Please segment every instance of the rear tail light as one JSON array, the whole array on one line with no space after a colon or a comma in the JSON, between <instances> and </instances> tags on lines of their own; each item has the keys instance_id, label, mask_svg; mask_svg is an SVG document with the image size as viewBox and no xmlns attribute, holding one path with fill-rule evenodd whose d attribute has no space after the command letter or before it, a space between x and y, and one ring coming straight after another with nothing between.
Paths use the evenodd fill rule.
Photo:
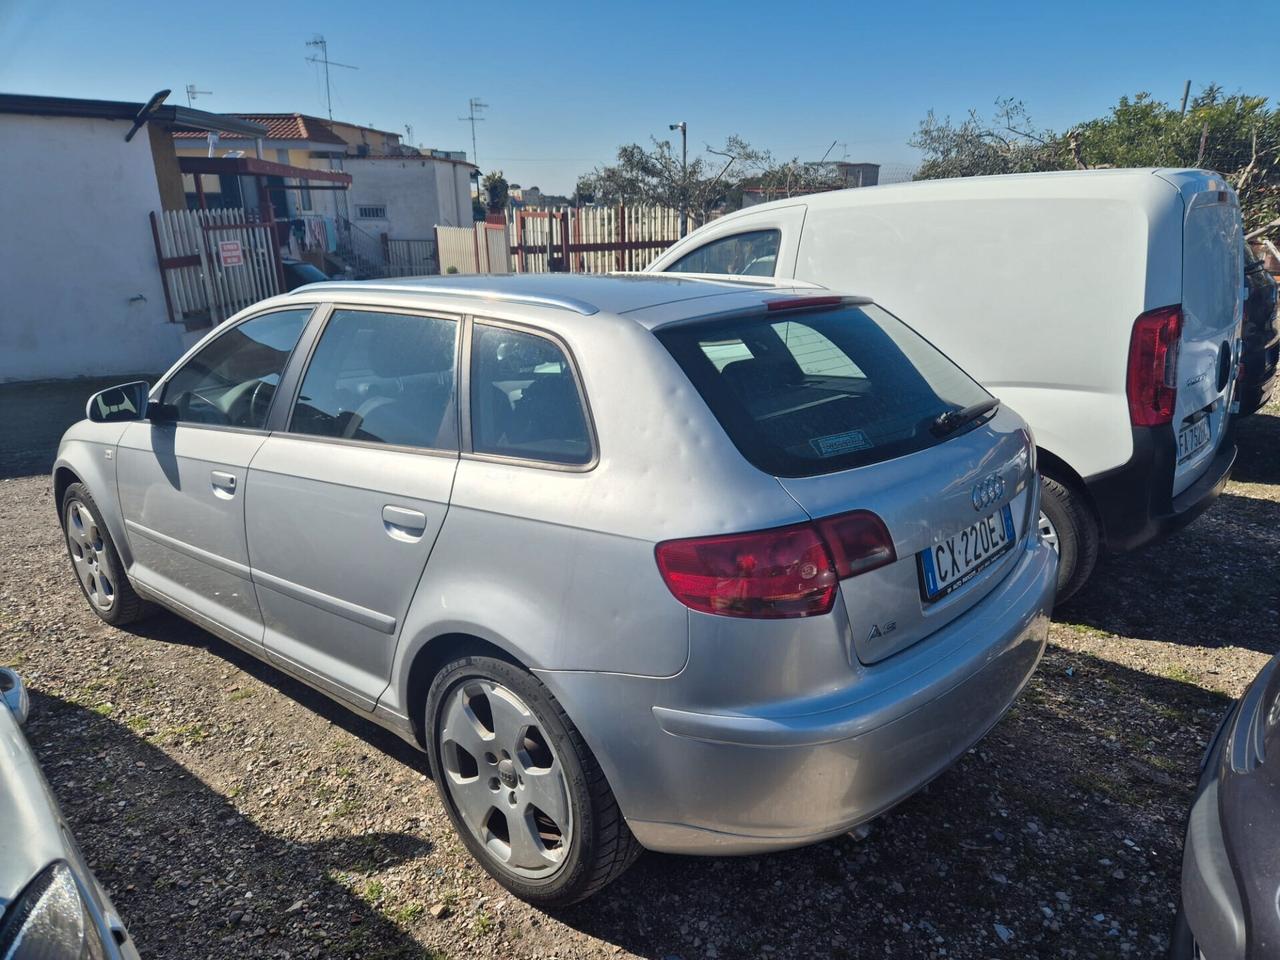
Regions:
<instances>
[{"instance_id":1,"label":"rear tail light","mask_svg":"<svg viewBox=\"0 0 1280 960\"><path fill-rule=\"evenodd\" d=\"M897 559L892 541L881 519L868 511L854 511L813 522L749 533L668 541L658 544L655 553L660 573L674 596L693 610L725 616L768 619L800 617L825 614L832 609L839 580L873 570Z\"/></svg>"},{"instance_id":2,"label":"rear tail light","mask_svg":"<svg viewBox=\"0 0 1280 960\"><path fill-rule=\"evenodd\" d=\"M838 579L846 579L878 568L894 561L896 557L892 541L882 520L870 511L854 511L818 520L815 524L832 555Z\"/></svg>"},{"instance_id":3,"label":"rear tail light","mask_svg":"<svg viewBox=\"0 0 1280 960\"><path fill-rule=\"evenodd\" d=\"M1157 426L1170 423L1173 417L1177 390L1177 366L1182 324L1181 306L1169 306L1150 311L1139 316L1134 324L1129 353L1126 388L1131 420L1133 426Z\"/></svg>"}]
</instances>

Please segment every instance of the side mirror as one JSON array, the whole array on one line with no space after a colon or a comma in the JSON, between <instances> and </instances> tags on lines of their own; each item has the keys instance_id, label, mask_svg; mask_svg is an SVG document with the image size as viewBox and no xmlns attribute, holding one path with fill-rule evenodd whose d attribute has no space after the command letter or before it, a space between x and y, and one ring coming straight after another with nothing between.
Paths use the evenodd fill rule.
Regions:
<instances>
[{"instance_id":1,"label":"side mirror","mask_svg":"<svg viewBox=\"0 0 1280 960\"><path fill-rule=\"evenodd\" d=\"M0 668L0 694L6 705L12 712L20 725L25 724L29 711L29 700L26 688L17 674L12 670L5 668Z\"/></svg>"},{"instance_id":2,"label":"side mirror","mask_svg":"<svg viewBox=\"0 0 1280 960\"><path fill-rule=\"evenodd\" d=\"M95 422L116 422L139 421L146 418L147 407L150 384L145 381L136 381L103 390L90 397L86 409L86 414L89 420Z\"/></svg>"}]
</instances>

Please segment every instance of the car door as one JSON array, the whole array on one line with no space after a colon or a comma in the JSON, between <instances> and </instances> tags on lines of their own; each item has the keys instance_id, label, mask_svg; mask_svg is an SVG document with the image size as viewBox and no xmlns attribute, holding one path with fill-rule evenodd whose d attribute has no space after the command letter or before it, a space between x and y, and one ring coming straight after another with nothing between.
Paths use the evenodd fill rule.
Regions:
<instances>
[{"instance_id":1,"label":"car door","mask_svg":"<svg viewBox=\"0 0 1280 960\"><path fill-rule=\"evenodd\" d=\"M311 315L311 306L260 314L228 326L182 363L153 392L157 412L149 420L129 424L117 446L117 480L121 508L133 561L128 573L137 585L180 605L242 643L261 644L262 621L250 576L245 529L243 490L248 464L266 437L266 420L288 359Z\"/></svg>"},{"instance_id":2,"label":"car door","mask_svg":"<svg viewBox=\"0 0 1280 960\"><path fill-rule=\"evenodd\" d=\"M400 629L446 514L458 459L458 424L456 390L460 317L338 306L330 311L302 375L294 404L253 458L247 482L246 512L249 561L265 625L264 642L268 655L364 709L371 709L387 683Z\"/></svg>"}]
</instances>

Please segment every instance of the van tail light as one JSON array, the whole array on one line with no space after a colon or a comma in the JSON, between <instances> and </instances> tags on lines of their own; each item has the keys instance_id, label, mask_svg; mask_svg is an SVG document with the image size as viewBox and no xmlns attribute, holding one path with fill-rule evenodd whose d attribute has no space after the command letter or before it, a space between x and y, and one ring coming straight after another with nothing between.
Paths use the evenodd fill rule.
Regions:
<instances>
[{"instance_id":1,"label":"van tail light","mask_svg":"<svg viewBox=\"0 0 1280 960\"><path fill-rule=\"evenodd\" d=\"M833 605L839 580L864 573L894 561L897 555L883 521L868 511L855 511L812 522L748 533L667 541L655 547L656 562L666 584L676 598L694 610L724 616L766 619L802 617L829 613Z\"/></svg>"},{"instance_id":2,"label":"van tail light","mask_svg":"<svg viewBox=\"0 0 1280 960\"><path fill-rule=\"evenodd\" d=\"M1137 318L1134 324L1129 353L1126 386L1131 422L1135 426L1157 426L1171 423L1174 413L1177 389L1177 367L1182 325L1182 312L1179 304L1146 312Z\"/></svg>"}]
</instances>

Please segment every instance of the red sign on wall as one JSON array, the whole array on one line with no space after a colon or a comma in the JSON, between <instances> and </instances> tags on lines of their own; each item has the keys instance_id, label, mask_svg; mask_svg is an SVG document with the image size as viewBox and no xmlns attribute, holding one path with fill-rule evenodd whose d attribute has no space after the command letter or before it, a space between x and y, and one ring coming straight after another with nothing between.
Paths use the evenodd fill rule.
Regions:
<instances>
[{"instance_id":1,"label":"red sign on wall","mask_svg":"<svg viewBox=\"0 0 1280 960\"><path fill-rule=\"evenodd\" d=\"M220 262L223 267L244 265L243 251L241 242L237 240L229 240L227 241L219 241L218 246Z\"/></svg>"}]
</instances>

